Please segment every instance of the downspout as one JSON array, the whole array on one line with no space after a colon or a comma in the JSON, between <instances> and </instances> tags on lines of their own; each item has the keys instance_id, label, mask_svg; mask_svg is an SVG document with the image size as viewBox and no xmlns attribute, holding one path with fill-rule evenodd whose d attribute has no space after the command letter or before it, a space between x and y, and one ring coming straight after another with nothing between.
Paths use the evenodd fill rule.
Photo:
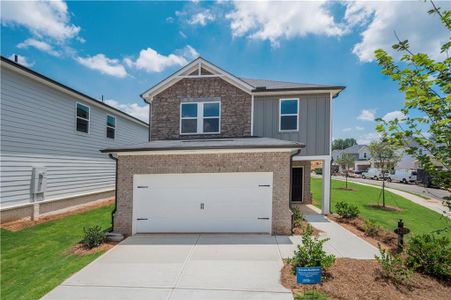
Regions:
<instances>
[{"instance_id":1,"label":"downspout","mask_svg":"<svg viewBox=\"0 0 451 300\"><path fill-rule=\"evenodd\" d=\"M115 199L114 208L111 214L111 232L115 231L114 230L114 216L116 212L117 208L117 200L118 188L117 190L118 184L118 158L113 156L114 155L110 153L108 156L115 161Z\"/></svg>"}]
</instances>

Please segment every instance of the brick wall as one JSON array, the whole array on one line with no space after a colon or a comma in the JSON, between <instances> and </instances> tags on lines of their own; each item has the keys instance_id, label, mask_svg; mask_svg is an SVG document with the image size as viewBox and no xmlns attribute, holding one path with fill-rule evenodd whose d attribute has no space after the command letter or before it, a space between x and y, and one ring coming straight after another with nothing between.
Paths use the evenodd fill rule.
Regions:
<instances>
[{"instance_id":1,"label":"brick wall","mask_svg":"<svg viewBox=\"0 0 451 300\"><path fill-rule=\"evenodd\" d=\"M195 138L220 137L233 137L250 136L251 130L251 96L245 92L232 85L220 78L187 78L181 80L175 84L154 97L152 102L150 131L152 140L176 139L180 139L180 103L186 101L208 101L214 98L221 101L221 123L220 134L214 135L182 135L183 139Z\"/></svg>"},{"instance_id":2,"label":"brick wall","mask_svg":"<svg viewBox=\"0 0 451 300\"><path fill-rule=\"evenodd\" d=\"M291 234L291 212L289 208L290 182L290 152L261 152L259 153L232 153L210 154L197 154L143 155L137 155L119 156L118 165L118 193L117 210L114 219L114 231L127 235L132 235L133 174L196 173L237 172L273 172L273 205L272 226L273 234Z\"/></svg>"}]
</instances>

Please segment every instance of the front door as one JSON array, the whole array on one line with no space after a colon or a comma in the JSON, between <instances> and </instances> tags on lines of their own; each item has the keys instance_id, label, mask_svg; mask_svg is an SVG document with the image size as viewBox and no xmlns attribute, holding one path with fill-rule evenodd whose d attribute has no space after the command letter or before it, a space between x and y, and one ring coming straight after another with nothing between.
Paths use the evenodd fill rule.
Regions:
<instances>
[{"instance_id":1,"label":"front door","mask_svg":"<svg viewBox=\"0 0 451 300\"><path fill-rule=\"evenodd\" d=\"M302 201L303 189L303 168L292 168L292 197L291 201L294 202L300 202Z\"/></svg>"}]
</instances>

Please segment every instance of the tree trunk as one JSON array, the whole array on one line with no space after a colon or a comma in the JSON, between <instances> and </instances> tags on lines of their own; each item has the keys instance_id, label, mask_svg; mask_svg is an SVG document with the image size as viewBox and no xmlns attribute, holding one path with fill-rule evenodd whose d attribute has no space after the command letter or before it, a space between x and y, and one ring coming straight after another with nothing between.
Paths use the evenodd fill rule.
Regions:
<instances>
[{"instance_id":1,"label":"tree trunk","mask_svg":"<svg viewBox=\"0 0 451 300\"><path fill-rule=\"evenodd\" d=\"M382 198L383 206L385 209L385 175L383 171L383 176L382 191Z\"/></svg>"}]
</instances>

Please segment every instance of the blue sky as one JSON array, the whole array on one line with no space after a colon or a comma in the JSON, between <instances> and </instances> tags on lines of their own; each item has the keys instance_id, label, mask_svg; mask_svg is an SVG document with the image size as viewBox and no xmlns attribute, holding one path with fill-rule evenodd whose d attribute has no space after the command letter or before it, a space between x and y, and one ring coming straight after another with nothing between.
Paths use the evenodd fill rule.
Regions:
<instances>
[{"instance_id":1,"label":"blue sky","mask_svg":"<svg viewBox=\"0 0 451 300\"><path fill-rule=\"evenodd\" d=\"M96 98L103 96L110 104L142 118L146 118L146 110L139 94L199 55L237 76L311 83L345 85L347 89L333 102L333 138L355 137L364 144L375 138L373 118L377 116L389 118L400 115L403 99L395 83L381 74L373 55L374 50L381 47L388 50L395 41L394 30L404 39L409 39L413 48L439 58L439 46L448 37L436 18L427 14L431 4L420 1L375 2L221 2L45 2L1 2L1 55L8 57L17 53L21 62L35 70ZM437 2L449 9L450 3Z\"/></svg>"}]
</instances>

